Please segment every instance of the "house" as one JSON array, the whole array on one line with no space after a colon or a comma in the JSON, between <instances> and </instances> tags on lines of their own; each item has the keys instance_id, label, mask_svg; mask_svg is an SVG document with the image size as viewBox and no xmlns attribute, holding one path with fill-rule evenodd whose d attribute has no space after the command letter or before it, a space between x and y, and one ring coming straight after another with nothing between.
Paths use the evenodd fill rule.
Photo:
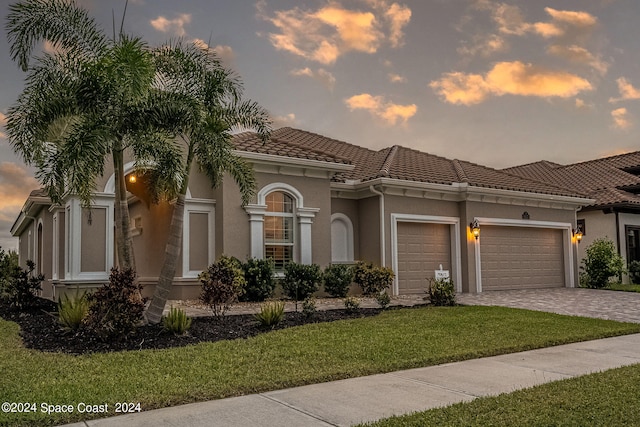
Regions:
<instances>
[{"instance_id":1,"label":"house","mask_svg":"<svg viewBox=\"0 0 640 427\"><path fill-rule=\"evenodd\" d=\"M577 213L577 221L583 233L584 237L579 247L579 261L585 257L585 250L596 238L607 237L614 242L619 253L627 262L640 261L640 151L572 164L564 165L544 161L508 168L503 170L523 177L556 184L585 194L595 201L582 207Z\"/></svg>"},{"instance_id":2,"label":"house","mask_svg":"<svg viewBox=\"0 0 640 427\"><path fill-rule=\"evenodd\" d=\"M578 208L594 203L581 192L460 160L452 160L396 145L376 151L290 127L275 130L266 145L253 132L241 133L234 137L236 152L254 166L258 193L251 203L243 207L236 184L229 178L214 190L202 173L192 172L186 203L182 253L171 298L194 298L199 292L197 275L223 253L243 259L250 257L272 257L278 269L290 261L323 265L364 260L392 268L396 274L392 294L424 293L428 277L441 268L449 272L459 292L523 288L574 287L577 281L576 242L573 236ZM41 191L31 193L11 232L20 238L19 251L21 261L32 258L47 278L44 294L50 297L77 286L94 286L105 281L114 262L114 237L113 224L114 178L109 168L96 183L95 201L91 209L84 209L77 198L69 197L62 206L52 205ZM133 162L125 166L138 277L150 294L160 270L172 206L167 202L152 204L146 195L144 178L133 179ZM477 239L472 232L473 224L480 235Z\"/></svg>"}]
</instances>

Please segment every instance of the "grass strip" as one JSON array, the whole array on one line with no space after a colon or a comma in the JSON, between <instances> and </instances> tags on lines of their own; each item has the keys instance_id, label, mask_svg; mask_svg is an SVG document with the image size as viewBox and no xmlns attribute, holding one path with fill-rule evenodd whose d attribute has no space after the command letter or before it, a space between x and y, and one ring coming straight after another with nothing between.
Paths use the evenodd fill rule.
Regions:
<instances>
[{"instance_id":1,"label":"grass strip","mask_svg":"<svg viewBox=\"0 0 640 427\"><path fill-rule=\"evenodd\" d=\"M473 401L404 416L393 417L365 425L370 427L439 426L613 426L637 426L640 419L640 403L637 398L640 393L640 364L541 385L535 387L493 397L480 398Z\"/></svg>"},{"instance_id":2,"label":"grass strip","mask_svg":"<svg viewBox=\"0 0 640 427\"><path fill-rule=\"evenodd\" d=\"M640 292L640 285L636 284L610 284L606 289L614 290L615 291L636 292Z\"/></svg>"},{"instance_id":3,"label":"grass strip","mask_svg":"<svg viewBox=\"0 0 640 427\"><path fill-rule=\"evenodd\" d=\"M140 402L143 410L259 392L307 384L526 350L579 341L640 332L640 325L610 321L499 307L470 306L392 310L375 317L309 325L271 332L250 339L197 344L192 346L162 350L146 350L77 356L37 352L22 347L17 324L0 319L0 395L6 401L74 405L80 404L109 404L108 414L89 415L76 413L47 415L41 412L22 414L0 413L0 426L52 425L113 415L115 402Z\"/></svg>"}]
</instances>

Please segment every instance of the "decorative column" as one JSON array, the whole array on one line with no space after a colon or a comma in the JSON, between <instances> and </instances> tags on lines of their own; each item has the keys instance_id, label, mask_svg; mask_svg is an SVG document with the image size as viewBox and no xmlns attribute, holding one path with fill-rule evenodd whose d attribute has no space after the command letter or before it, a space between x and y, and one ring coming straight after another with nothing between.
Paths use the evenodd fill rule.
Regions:
<instances>
[{"instance_id":1,"label":"decorative column","mask_svg":"<svg viewBox=\"0 0 640 427\"><path fill-rule=\"evenodd\" d=\"M300 231L300 264L312 264L312 239L311 226L315 217L317 212L319 212L320 208L299 208L296 210Z\"/></svg>"},{"instance_id":2,"label":"decorative column","mask_svg":"<svg viewBox=\"0 0 640 427\"><path fill-rule=\"evenodd\" d=\"M251 257L260 259L264 259L264 218L267 207L267 205L250 204L245 206L245 211L249 214L251 246Z\"/></svg>"}]
</instances>

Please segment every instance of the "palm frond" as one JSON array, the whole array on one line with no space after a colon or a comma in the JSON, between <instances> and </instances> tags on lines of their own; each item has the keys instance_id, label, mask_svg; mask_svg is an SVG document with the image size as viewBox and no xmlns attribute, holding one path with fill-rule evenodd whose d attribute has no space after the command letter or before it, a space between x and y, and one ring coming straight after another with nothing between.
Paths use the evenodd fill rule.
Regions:
<instances>
[{"instance_id":1,"label":"palm frond","mask_svg":"<svg viewBox=\"0 0 640 427\"><path fill-rule=\"evenodd\" d=\"M76 7L72 1L62 0L23 0L10 6L5 25L12 60L18 61L19 66L26 72L33 50L38 43L46 41L59 46L65 50L77 52L89 58L98 56L108 44L108 40L93 18L89 16L86 10Z\"/></svg>"}]
</instances>

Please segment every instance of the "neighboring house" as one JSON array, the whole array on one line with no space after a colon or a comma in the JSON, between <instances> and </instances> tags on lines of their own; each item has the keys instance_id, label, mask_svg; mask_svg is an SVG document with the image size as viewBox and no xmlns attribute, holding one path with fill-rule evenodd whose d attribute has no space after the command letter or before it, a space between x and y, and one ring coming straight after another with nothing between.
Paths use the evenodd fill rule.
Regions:
<instances>
[{"instance_id":1,"label":"neighboring house","mask_svg":"<svg viewBox=\"0 0 640 427\"><path fill-rule=\"evenodd\" d=\"M606 237L614 241L618 252L628 263L635 260L640 261L640 151L573 164L562 165L546 161L542 161L506 169L504 171L524 177L559 185L585 194L595 201L581 208L577 214L578 222L584 234L583 239L579 247L579 260L585 257L585 249L597 238Z\"/></svg>"},{"instance_id":2,"label":"neighboring house","mask_svg":"<svg viewBox=\"0 0 640 427\"><path fill-rule=\"evenodd\" d=\"M223 253L243 259L250 257L273 257L279 270L289 261L324 265L365 260L390 267L396 272L392 294L424 293L428 278L441 266L449 272L459 292L523 288L574 287L577 280L576 243L572 233L576 226L576 209L594 202L581 193L464 161L448 159L396 145L375 151L301 130L284 128L273 131L271 140L264 145L254 133L241 133L234 138L236 152L253 165L257 180L257 196L243 208L235 182L227 178L219 188L213 190L204 174L193 172L186 201L183 250L171 298L193 298L199 294L197 275ZM104 282L114 262L113 222L114 180L111 168L96 184L95 202L91 210L82 208L78 199L71 197L61 206L53 206L40 191L32 193L11 230L20 240L20 260L34 259L47 278L44 294L50 296L77 286L89 286ZM145 292L149 294L160 270L172 206L167 202L152 204L146 194L144 178L127 180L136 262L140 281L148 285ZM479 239L474 238L470 225L475 221L481 230ZM133 174L132 163L125 166L128 179Z\"/></svg>"}]
</instances>

